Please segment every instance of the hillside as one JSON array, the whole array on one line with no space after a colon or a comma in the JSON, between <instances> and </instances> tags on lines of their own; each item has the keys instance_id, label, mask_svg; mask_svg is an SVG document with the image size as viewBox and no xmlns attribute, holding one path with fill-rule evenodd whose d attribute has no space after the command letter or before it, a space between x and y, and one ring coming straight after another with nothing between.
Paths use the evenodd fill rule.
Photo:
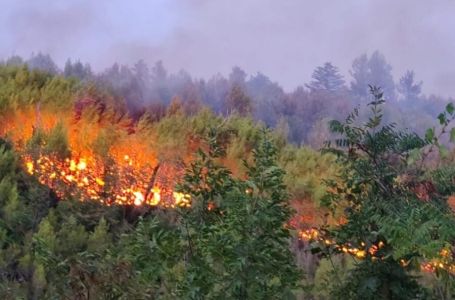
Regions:
<instances>
[{"instance_id":1,"label":"hillside","mask_svg":"<svg viewBox=\"0 0 455 300\"><path fill-rule=\"evenodd\" d=\"M215 107L216 97L196 101L201 91L210 91L209 87L195 91L195 81L190 80L183 90L169 87L176 79L167 79L146 92L166 95L151 103L143 96L127 94L136 90L112 86L123 81L103 77L83 78L15 65L0 65L0 294L6 298L133 299L218 299L222 297L237 299L288 299L299 298L372 299L380 293L384 299L450 299L455 293L453 189L455 170L453 166L454 106L442 102L440 115L412 107L427 118L436 116L427 131L419 123L417 133L403 124L390 124L397 115L395 108L408 109L399 102L384 102L382 90L371 87L371 102L357 110L354 104L366 104L365 100L350 100L351 92L344 88L337 90L312 88L295 92L307 100L300 102L283 92L257 89L281 106L258 105L263 98L251 90L258 78L242 83L232 78L221 107ZM316 143L321 151L304 144L310 135L321 140ZM346 101L331 105L341 94ZM320 116L307 122L305 116L315 114ZM308 105L316 105L313 112L307 110Z\"/></svg>"}]
</instances>

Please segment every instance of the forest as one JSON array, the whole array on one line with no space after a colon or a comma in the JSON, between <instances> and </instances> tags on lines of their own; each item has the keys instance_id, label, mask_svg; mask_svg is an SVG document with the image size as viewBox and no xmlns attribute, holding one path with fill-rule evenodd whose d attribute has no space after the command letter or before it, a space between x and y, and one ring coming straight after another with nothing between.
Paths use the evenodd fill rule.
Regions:
<instances>
[{"instance_id":1,"label":"forest","mask_svg":"<svg viewBox=\"0 0 455 300\"><path fill-rule=\"evenodd\" d=\"M61 69L48 54L39 53L27 58L13 56L0 61L0 294L5 299L424 299L455 299L455 108L453 99L421 93L423 83L411 69L394 81L391 66L379 51L355 58L347 80L334 64L327 62L314 70L311 81L289 92L262 73L251 75L235 66L227 77L217 74L207 80L193 77L185 71L170 74L160 60L150 67L143 59L131 66L117 64L96 73L88 63L69 60Z\"/></svg>"}]
</instances>

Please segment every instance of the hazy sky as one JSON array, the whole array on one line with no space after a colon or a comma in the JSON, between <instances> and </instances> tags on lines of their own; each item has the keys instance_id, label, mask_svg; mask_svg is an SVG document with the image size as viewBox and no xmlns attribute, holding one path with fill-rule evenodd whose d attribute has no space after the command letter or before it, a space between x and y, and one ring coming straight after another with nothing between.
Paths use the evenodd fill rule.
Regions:
<instances>
[{"instance_id":1,"label":"hazy sky","mask_svg":"<svg viewBox=\"0 0 455 300\"><path fill-rule=\"evenodd\" d=\"M161 58L168 70L175 71L184 68L197 77L206 78L218 72L226 75L235 64L249 73L262 72L289 90L308 81L314 68L328 60L338 66L349 79L349 70L353 59L363 53L371 53L378 48L393 66L395 79L407 69L414 69L418 79L424 80L424 92L455 96L455 0L262 0L84 0L0 0L0 58L18 54L28 58L32 52L42 51L50 54L61 66L69 56L90 62L97 70L110 66L113 62L132 63L142 58L151 63Z\"/></svg>"}]
</instances>

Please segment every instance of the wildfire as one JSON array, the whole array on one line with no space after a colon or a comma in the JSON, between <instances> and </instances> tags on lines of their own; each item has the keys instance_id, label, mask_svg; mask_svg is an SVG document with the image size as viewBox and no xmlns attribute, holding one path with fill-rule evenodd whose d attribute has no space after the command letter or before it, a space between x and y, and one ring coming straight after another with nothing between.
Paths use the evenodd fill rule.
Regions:
<instances>
[{"instance_id":1,"label":"wildfire","mask_svg":"<svg viewBox=\"0 0 455 300\"><path fill-rule=\"evenodd\" d=\"M299 231L299 238L306 241L316 241L323 244L327 247L333 247L337 252L349 254L359 259L365 259L369 254L373 260L382 259L382 257L378 255L378 251L385 246L384 241L379 241L376 245L372 245L368 248L364 242L360 242L360 247L355 247L350 244L339 244L332 240L323 238L321 233L315 228L304 230ZM455 265L451 260L451 250L443 248L439 253L440 257L439 259L434 259L428 262L423 262L420 267L422 271L429 272L436 272L437 269L445 270L455 276ZM409 265L410 261L402 259L400 261L401 266L405 267Z\"/></svg>"},{"instance_id":2,"label":"wildfire","mask_svg":"<svg viewBox=\"0 0 455 300\"><path fill-rule=\"evenodd\" d=\"M106 166L101 162L93 158L80 158L60 160L58 158L47 155L41 155L35 160L29 155L25 155L23 159L28 173L37 177L39 181L53 189L59 197L63 198L68 196L72 196L82 200L96 200L107 204L132 205L139 206L144 205L170 207L190 207L190 197L181 193L170 191L168 186L159 187L159 179L148 193L147 187L150 183L150 178L154 168L143 166L141 170L134 167L134 160L128 156L124 156L124 164L117 165L114 169ZM180 174L167 174L176 177Z\"/></svg>"},{"instance_id":3,"label":"wildfire","mask_svg":"<svg viewBox=\"0 0 455 300\"><path fill-rule=\"evenodd\" d=\"M50 187L60 198L73 197L82 201L98 201L108 205L116 204L123 205L173 207L191 207L190 196L175 192L173 187L183 174L182 168L171 162L180 159L189 159L185 151L179 151L178 157L173 156L165 150L157 151L158 147L153 142L154 133L145 127L132 128L134 122L126 116L116 114L112 111L99 111L95 100L87 99L76 100L73 111L57 114L53 111L41 106L31 107L18 110L4 117L0 123L0 135L9 137L20 154L26 171L37 178L39 182ZM70 155L65 160L46 149L46 140L39 140L50 134L60 124L66 134ZM159 163L157 156L163 157L167 163ZM37 137L36 143L29 147L33 137ZM105 151L100 155L97 151L101 148Z\"/></svg>"},{"instance_id":4,"label":"wildfire","mask_svg":"<svg viewBox=\"0 0 455 300\"><path fill-rule=\"evenodd\" d=\"M77 119L70 115L63 116L44 111L27 110L19 111L4 118L0 128L0 135L8 135L13 141L21 154L25 170L37 178L39 182L52 188L60 198L74 197L83 201L98 201L107 205L112 205L159 206L169 208L191 206L191 195L176 192L172 188L182 175L182 168L174 168L168 165L161 165L156 173L158 164L156 151L146 142L145 136L150 137L148 131L146 135L135 129L136 134L128 134L124 124L131 124L130 120L115 117L115 122L100 114L95 122L90 118L91 114L84 115L84 108L80 108ZM68 142L72 151L70 158L62 159L45 152L29 153L26 146L38 129L47 133L60 122L68 129ZM369 247L363 242L358 245L340 244L323 236L317 229L301 230L299 236L302 240L317 241L342 253L349 254L359 259L364 259L369 256L375 259L380 259L378 252L384 245L383 241ZM443 269L455 274L455 267L450 258L450 250L444 248L440 254L440 259L426 262L421 265L422 270L432 272L438 269ZM105 161L94 154L93 146L106 132L106 128L115 132L116 140L107 150L110 161ZM215 203L209 203L207 208L210 212L216 208ZM400 264L405 267L410 261L401 260ZM252 189L246 189L246 194L252 193Z\"/></svg>"}]
</instances>

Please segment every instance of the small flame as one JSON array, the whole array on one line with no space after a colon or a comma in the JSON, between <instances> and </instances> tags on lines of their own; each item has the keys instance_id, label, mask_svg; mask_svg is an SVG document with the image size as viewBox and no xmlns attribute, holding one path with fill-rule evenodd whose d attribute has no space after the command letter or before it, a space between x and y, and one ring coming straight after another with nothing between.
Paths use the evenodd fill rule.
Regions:
<instances>
[{"instance_id":1,"label":"small flame","mask_svg":"<svg viewBox=\"0 0 455 300\"><path fill-rule=\"evenodd\" d=\"M133 192L134 197L135 197L134 201L134 205L139 206L143 204L141 203L143 203L145 199L143 194L141 192L135 191L137 192Z\"/></svg>"},{"instance_id":2,"label":"small flame","mask_svg":"<svg viewBox=\"0 0 455 300\"><path fill-rule=\"evenodd\" d=\"M366 256L366 251L362 250L360 250L355 253L356 257L361 258L365 258Z\"/></svg>"},{"instance_id":3,"label":"small flame","mask_svg":"<svg viewBox=\"0 0 455 300\"><path fill-rule=\"evenodd\" d=\"M29 174L33 174L34 170L34 167L33 162L27 162L26 165L27 171Z\"/></svg>"},{"instance_id":4,"label":"small flame","mask_svg":"<svg viewBox=\"0 0 455 300\"><path fill-rule=\"evenodd\" d=\"M78 170L82 171L86 169L87 168L87 164L85 160L86 159L81 159L78 164L77 167Z\"/></svg>"},{"instance_id":5,"label":"small flame","mask_svg":"<svg viewBox=\"0 0 455 300\"><path fill-rule=\"evenodd\" d=\"M150 202L150 205L154 206L158 205L161 200L161 194L160 196L161 191L160 188L156 187L155 186L152 190L153 196Z\"/></svg>"},{"instance_id":6,"label":"small flame","mask_svg":"<svg viewBox=\"0 0 455 300\"><path fill-rule=\"evenodd\" d=\"M337 244L335 240L324 239L317 229L311 228L312 229L302 230L299 232L299 236L302 240L309 241L318 241L325 244L328 247L332 247L340 252L352 255L360 259L364 259L368 256L374 261L385 258L380 253L380 249L384 248L386 245L383 241L379 241L376 246L375 243L368 248L365 242L360 242L360 248L354 247L351 243ZM443 259L433 259L433 260L421 263L421 270L428 272L434 272L438 269L443 269L455 275L455 265L452 261L448 261L451 257L451 249L443 248L439 253ZM403 268L411 264L409 260L400 259L399 263Z\"/></svg>"},{"instance_id":7,"label":"small flame","mask_svg":"<svg viewBox=\"0 0 455 300\"><path fill-rule=\"evenodd\" d=\"M176 206L183 207L189 207L191 206L191 202L190 199L191 199L190 195L181 193L179 192L173 192L174 203Z\"/></svg>"},{"instance_id":8,"label":"small flame","mask_svg":"<svg viewBox=\"0 0 455 300\"><path fill-rule=\"evenodd\" d=\"M95 180L98 185L100 186L104 186L105 184L105 182L100 178L96 178Z\"/></svg>"},{"instance_id":9,"label":"small flame","mask_svg":"<svg viewBox=\"0 0 455 300\"><path fill-rule=\"evenodd\" d=\"M69 170L74 172L75 170L76 172L77 167L76 163L73 159L72 161L71 159L70 164Z\"/></svg>"}]
</instances>

